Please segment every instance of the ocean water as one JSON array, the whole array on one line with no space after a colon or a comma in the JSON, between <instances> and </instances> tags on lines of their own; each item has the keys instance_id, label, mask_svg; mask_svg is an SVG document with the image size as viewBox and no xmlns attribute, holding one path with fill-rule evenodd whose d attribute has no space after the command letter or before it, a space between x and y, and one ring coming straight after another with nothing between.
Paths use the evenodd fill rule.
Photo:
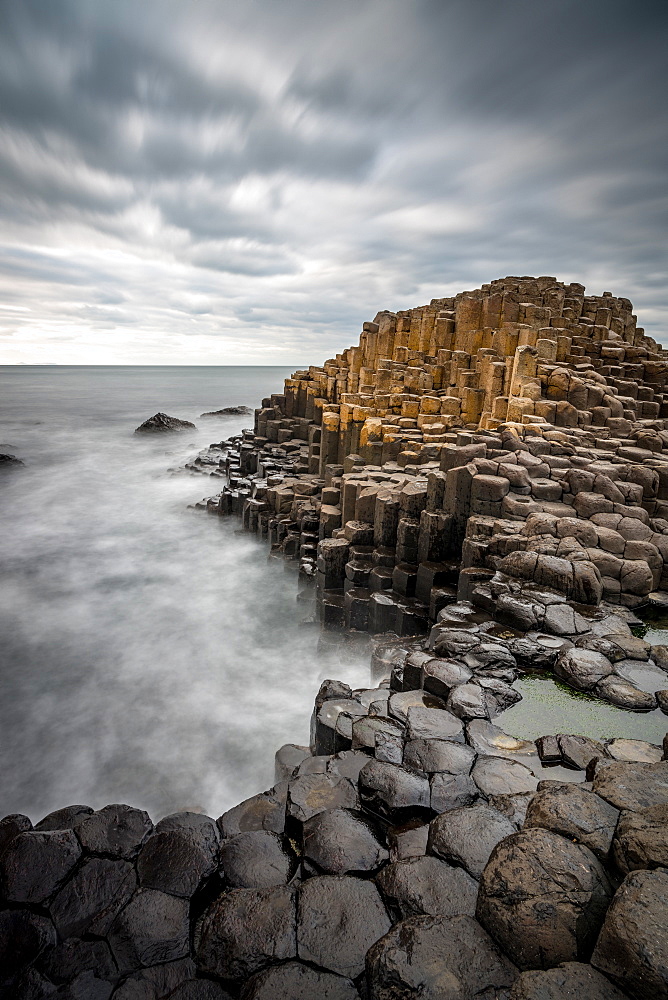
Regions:
<instances>
[{"instance_id":1,"label":"ocean water","mask_svg":"<svg viewBox=\"0 0 668 1000\"><path fill-rule=\"evenodd\" d=\"M35 821L54 808L81 802L97 808L109 802L126 802L147 809L154 819L179 808L200 808L214 815L273 783L273 753L284 742L307 743L310 711L319 682L330 673L359 685L368 682L368 662L344 666L325 661L317 654L317 630L300 624L295 576L278 561L268 561L266 544L239 532L239 523L188 509L188 505L223 488L221 480L172 473L201 448L249 426L252 416L199 421L202 412L232 405L258 406L262 397L280 391L289 369L268 367L18 367L0 367L0 451L16 454L26 465L0 473L0 815L24 811ZM197 423L197 431L171 436L133 436L134 427L159 410Z\"/></svg>"}]
</instances>

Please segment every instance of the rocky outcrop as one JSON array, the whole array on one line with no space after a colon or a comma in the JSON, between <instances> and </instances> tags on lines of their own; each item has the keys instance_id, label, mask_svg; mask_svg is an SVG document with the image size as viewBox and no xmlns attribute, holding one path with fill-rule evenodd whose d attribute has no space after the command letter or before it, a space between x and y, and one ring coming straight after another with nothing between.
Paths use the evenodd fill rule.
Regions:
<instances>
[{"instance_id":1,"label":"rocky outcrop","mask_svg":"<svg viewBox=\"0 0 668 1000\"><path fill-rule=\"evenodd\" d=\"M222 408L218 410L205 412L200 415L200 419L207 418L216 418L220 417L244 415L253 413L253 411L250 407L243 405L236 405Z\"/></svg>"},{"instance_id":2,"label":"rocky outcrop","mask_svg":"<svg viewBox=\"0 0 668 1000\"><path fill-rule=\"evenodd\" d=\"M173 417L161 412L160 412L145 421L135 430L135 434L162 433L176 432L196 429L195 425L191 422Z\"/></svg>"}]
</instances>

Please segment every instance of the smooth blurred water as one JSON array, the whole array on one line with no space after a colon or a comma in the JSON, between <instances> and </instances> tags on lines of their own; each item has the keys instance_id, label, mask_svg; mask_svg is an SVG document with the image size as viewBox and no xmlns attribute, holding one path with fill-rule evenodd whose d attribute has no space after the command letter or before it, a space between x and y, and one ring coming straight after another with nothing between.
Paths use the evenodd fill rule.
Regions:
<instances>
[{"instance_id":1,"label":"smooth blurred water","mask_svg":"<svg viewBox=\"0 0 668 1000\"><path fill-rule=\"evenodd\" d=\"M21 810L36 820L52 809L78 801L98 807L108 802L127 802L148 809L154 819L177 808L199 807L214 815L273 782L273 754L282 742L307 742L309 716L318 683L333 668L316 655L316 631L299 625L295 579L279 562L267 560L267 545L238 532L239 524L187 509L188 505L221 489L221 480L170 474L204 445L240 431L253 417L199 420L199 413L231 405L259 405L262 397L281 390L287 368L59 367L0 367L0 451L15 453L26 465L0 474L0 815ZM197 422L197 431L171 436L133 436L134 427L158 410ZM368 663L344 668L337 664L335 675L361 685L368 681Z\"/></svg>"}]
</instances>

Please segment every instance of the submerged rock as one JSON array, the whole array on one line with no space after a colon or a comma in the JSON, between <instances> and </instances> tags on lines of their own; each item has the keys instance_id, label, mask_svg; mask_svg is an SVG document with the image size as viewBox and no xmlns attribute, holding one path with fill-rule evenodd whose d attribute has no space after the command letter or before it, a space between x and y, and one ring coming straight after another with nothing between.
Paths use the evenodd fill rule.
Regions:
<instances>
[{"instance_id":1,"label":"submerged rock","mask_svg":"<svg viewBox=\"0 0 668 1000\"><path fill-rule=\"evenodd\" d=\"M208 411L200 414L200 419L251 414L253 411L250 407L243 405L224 407L214 411Z\"/></svg>"},{"instance_id":2,"label":"submerged rock","mask_svg":"<svg viewBox=\"0 0 668 1000\"><path fill-rule=\"evenodd\" d=\"M191 422L172 417L162 412L158 412L153 416L145 421L135 430L135 434L152 433L164 433L191 430L195 430L196 426Z\"/></svg>"}]
</instances>

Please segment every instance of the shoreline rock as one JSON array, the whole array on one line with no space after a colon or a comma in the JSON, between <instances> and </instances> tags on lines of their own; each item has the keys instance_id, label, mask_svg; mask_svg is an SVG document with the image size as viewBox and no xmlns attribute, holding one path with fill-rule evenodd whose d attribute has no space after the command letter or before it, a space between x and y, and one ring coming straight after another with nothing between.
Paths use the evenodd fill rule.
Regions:
<instances>
[{"instance_id":1,"label":"shoreline rock","mask_svg":"<svg viewBox=\"0 0 668 1000\"><path fill-rule=\"evenodd\" d=\"M135 434L159 433L170 433L196 429L196 425L191 422L183 420L173 417L161 412L158 412L135 429Z\"/></svg>"}]
</instances>

